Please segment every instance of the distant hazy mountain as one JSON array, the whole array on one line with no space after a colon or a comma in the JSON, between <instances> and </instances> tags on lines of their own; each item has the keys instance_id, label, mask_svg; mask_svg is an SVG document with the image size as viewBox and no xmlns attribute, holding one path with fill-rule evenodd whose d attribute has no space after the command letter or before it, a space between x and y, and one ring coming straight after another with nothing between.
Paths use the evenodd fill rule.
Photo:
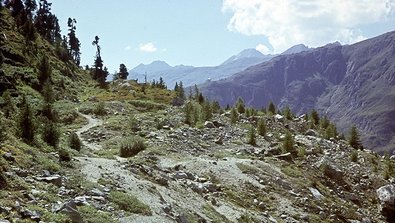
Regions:
<instances>
[{"instance_id":1,"label":"distant hazy mountain","mask_svg":"<svg viewBox=\"0 0 395 223\"><path fill-rule=\"evenodd\" d=\"M251 67L224 80L205 83L201 90L205 96L217 100L223 105L229 104L233 105L240 95L248 105L258 108L267 106L270 100L280 107L288 104L293 111L299 114L307 112L314 108L321 113L329 116L343 132L348 132L352 124L356 124L361 131L365 145L374 150L381 151L395 150L395 31L351 45L342 46L338 43L332 43L320 48L312 49L304 52L278 56L269 61Z\"/></svg>"},{"instance_id":2,"label":"distant hazy mountain","mask_svg":"<svg viewBox=\"0 0 395 223\"><path fill-rule=\"evenodd\" d=\"M138 79L140 83L144 81L144 75L147 74L147 80L150 81L154 79L157 80L162 77L170 89L178 82L182 81L185 86L191 86L195 84L200 84L209 81L222 79L244 70L249 67L272 59L275 55L265 55L254 49L247 49L240 52L239 54L232 56L221 64L217 66L209 67L197 67L180 65L172 67L163 61L155 61L147 65L141 64L129 71L129 78L134 79ZM298 45L287 50L293 53L298 51L300 52L309 49L303 45Z\"/></svg>"}]
</instances>

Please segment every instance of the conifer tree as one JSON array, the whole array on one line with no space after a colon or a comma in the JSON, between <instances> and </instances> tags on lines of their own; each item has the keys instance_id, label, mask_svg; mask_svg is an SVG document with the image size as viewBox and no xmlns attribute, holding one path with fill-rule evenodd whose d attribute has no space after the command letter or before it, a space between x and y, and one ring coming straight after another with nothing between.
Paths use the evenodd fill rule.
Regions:
<instances>
[{"instance_id":1,"label":"conifer tree","mask_svg":"<svg viewBox=\"0 0 395 223\"><path fill-rule=\"evenodd\" d=\"M80 62L80 54L81 56L80 49L80 42L76 35L75 30L76 32L76 25L77 21L75 19L69 18L68 19L68 24L69 30L68 37L68 45L69 55L72 59L73 57L74 62L79 66Z\"/></svg>"},{"instance_id":2,"label":"conifer tree","mask_svg":"<svg viewBox=\"0 0 395 223\"><path fill-rule=\"evenodd\" d=\"M129 74L125 64L120 64L119 71L118 75L119 79L126 80Z\"/></svg>"},{"instance_id":3,"label":"conifer tree","mask_svg":"<svg viewBox=\"0 0 395 223\"><path fill-rule=\"evenodd\" d=\"M283 144L283 149L288 152L289 152L294 155L296 155L297 152L295 148L294 147L294 140L292 135L290 131L286 130L288 131L286 132Z\"/></svg>"},{"instance_id":4,"label":"conifer tree","mask_svg":"<svg viewBox=\"0 0 395 223\"><path fill-rule=\"evenodd\" d=\"M194 110L192 102L189 101L185 106L184 110L185 118L184 122L189 125L192 125L193 123L193 112Z\"/></svg>"},{"instance_id":5,"label":"conifer tree","mask_svg":"<svg viewBox=\"0 0 395 223\"><path fill-rule=\"evenodd\" d=\"M239 114L238 114L236 109L233 107L232 106L231 113L231 118L230 116L231 120L231 124L236 124L236 122L237 122L239 118Z\"/></svg>"},{"instance_id":6,"label":"conifer tree","mask_svg":"<svg viewBox=\"0 0 395 223\"><path fill-rule=\"evenodd\" d=\"M259 135L264 136L266 135L266 124L263 118L260 118L258 121L257 125L258 133Z\"/></svg>"},{"instance_id":7,"label":"conifer tree","mask_svg":"<svg viewBox=\"0 0 395 223\"><path fill-rule=\"evenodd\" d=\"M242 114L245 113L245 107L244 100L240 97L237 99L236 106L238 113Z\"/></svg>"},{"instance_id":8,"label":"conifer tree","mask_svg":"<svg viewBox=\"0 0 395 223\"><path fill-rule=\"evenodd\" d=\"M248 144L253 145L251 146L255 146L257 145L256 142L256 133L255 129L253 125L251 125L248 132Z\"/></svg>"},{"instance_id":9,"label":"conifer tree","mask_svg":"<svg viewBox=\"0 0 395 223\"><path fill-rule=\"evenodd\" d=\"M203 104L205 102L204 95L203 97L202 93L199 93L197 100L199 104Z\"/></svg>"},{"instance_id":10,"label":"conifer tree","mask_svg":"<svg viewBox=\"0 0 395 223\"><path fill-rule=\"evenodd\" d=\"M29 104L25 96L23 96L21 104L21 108L19 112L18 127L19 133L21 138L27 143L31 143L33 142L36 128L32 109Z\"/></svg>"},{"instance_id":11,"label":"conifer tree","mask_svg":"<svg viewBox=\"0 0 395 223\"><path fill-rule=\"evenodd\" d=\"M209 101L207 99L203 104L203 110L204 120L207 121L211 119L213 117L212 112L211 106Z\"/></svg>"},{"instance_id":12,"label":"conifer tree","mask_svg":"<svg viewBox=\"0 0 395 223\"><path fill-rule=\"evenodd\" d=\"M24 0L25 8L25 9L27 13L27 15L30 21L33 21L33 13L37 8L37 4L35 0Z\"/></svg>"},{"instance_id":13,"label":"conifer tree","mask_svg":"<svg viewBox=\"0 0 395 223\"><path fill-rule=\"evenodd\" d=\"M293 116L293 115L288 105L286 105L283 111L283 114L287 120L292 120Z\"/></svg>"},{"instance_id":14,"label":"conifer tree","mask_svg":"<svg viewBox=\"0 0 395 223\"><path fill-rule=\"evenodd\" d=\"M99 44L100 37L96 36L93 42L92 43L93 46L96 46L97 51L96 52L96 57L94 63L94 67L92 77L101 85L99 86L105 87L106 85L106 79L108 75L108 72L105 67L103 68L104 65L101 56L101 48Z\"/></svg>"},{"instance_id":15,"label":"conifer tree","mask_svg":"<svg viewBox=\"0 0 395 223\"><path fill-rule=\"evenodd\" d=\"M349 142L350 146L351 146L356 149L360 149L363 150L363 147L360 141L360 137L357 129L355 125L353 125L350 131L350 135Z\"/></svg>"},{"instance_id":16,"label":"conifer tree","mask_svg":"<svg viewBox=\"0 0 395 223\"><path fill-rule=\"evenodd\" d=\"M178 97L182 99L185 99L185 93L183 85L183 83L184 82L180 81L177 92Z\"/></svg>"},{"instance_id":17,"label":"conifer tree","mask_svg":"<svg viewBox=\"0 0 395 223\"><path fill-rule=\"evenodd\" d=\"M276 109L275 106L271 100L269 103L268 110L271 114L275 114L276 113Z\"/></svg>"},{"instance_id":18,"label":"conifer tree","mask_svg":"<svg viewBox=\"0 0 395 223\"><path fill-rule=\"evenodd\" d=\"M2 110L3 110L5 118L11 118L11 117L15 110L14 102L13 101L10 93L9 90L7 90L3 93L2 97L4 102L4 106Z\"/></svg>"},{"instance_id":19,"label":"conifer tree","mask_svg":"<svg viewBox=\"0 0 395 223\"><path fill-rule=\"evenodd\" d=\"M49 61L47 56L44 55L41 59L40 63L38 67L38 76L39 82L41 86L41 90L45 82L50 81L51 76L52 72Z\"/></svg>"},{"instance_id":20,"label":"conifer tree","mask_svg":"<svg viewBox=\"0 0 395 223\"><path fill-rule=\"evenodd\" d=\"M311 115L310 116L312 121L314 125L318 125L320 120L319 116L316 110L313 109L311 112Z\"/></svg>"}]
</instances>

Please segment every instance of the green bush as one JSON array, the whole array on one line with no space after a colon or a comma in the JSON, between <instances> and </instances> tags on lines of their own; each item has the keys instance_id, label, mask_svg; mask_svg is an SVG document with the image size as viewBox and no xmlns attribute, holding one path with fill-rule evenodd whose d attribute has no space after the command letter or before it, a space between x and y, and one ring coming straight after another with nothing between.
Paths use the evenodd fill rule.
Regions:
<instances>
[{"instance_id":1,"label":"green bush","mask_svg":"<svg viewBox=\"0 0 395 223\"><path fill-rule=\"evenodd\" d=\"M67 149L59 149L58 152L59 157L59 161L64 161L68 162L71 161L71 155Z\"/></svg>"},{"instance_id":2,"label":"green bush","mask_svg":"<svg viewBox=\"0 0 395 223\"><path fill-rule=\"evenodd\" d=\"M69 139L69 146L70 148L75 150L80 151L82 146L82 143L78 136L75 132L74 132L70 134Z\"/></svg>"},{"instance_id":3,"label":"green bush","mask_svg":"<svg viewBox=\"0 0 395 223\"><path fill-rule=\"evenodd\" d=\"M152 213L149 206L143 203L134 196L133 195L118 191L114 191L110 192L110 198L113 203L115 203L118 208L119 209L133 213L147 215L151 215Z\"/></svg>"},{"instance_id":4,"label":"green bush","mask_svg":"<svg viewBox=\"0 0 395 223\"><path fill-rule=\"evenodd\" d=\"M235 108L233 107L231 110L231 118L230 116L231 120L231 124L236 124L237 120L238 122L239 116L239 115Z\"/></svg>"},{"instance_id":5,"label":"green bush","mask_svg":"<svg viewBox=\"0 0 395 223\"><path fill-rule=\"evenodd\" d=\"M138 136L134 136L136 137L131 137L126 139L121 142L120 149L120 156L123 157L131 157L136 155L140 152L144 150L146 147L143 138L142 138Z\"/></svg>"},{"instance_id":6,"label":"green bush","mask_svg":"<svg viewBox=\"0 0 395 223\"><path fill-rule=\"evenodd\" d=\"M93 112L94 112L95 115L101 116L106 115L105 103L103 102L99 102L95 107Z\"/></svg>"}]
</instances>

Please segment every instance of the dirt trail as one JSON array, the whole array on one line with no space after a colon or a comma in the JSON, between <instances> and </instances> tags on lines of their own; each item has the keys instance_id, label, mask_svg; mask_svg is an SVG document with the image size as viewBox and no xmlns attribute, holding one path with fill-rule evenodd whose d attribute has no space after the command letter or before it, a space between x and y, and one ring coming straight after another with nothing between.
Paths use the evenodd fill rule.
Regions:
<instances>
[{"instance_id":1,"label":"dirt trail","mask_svg":"<svg viewBox=\"0 0 395 223\"><path fill-rule=\"evenodd\" d=\"M185 186L188 183L184 181L170 180L168 186L163 186L137 175L127 168L128 160L120 157L113 159L94 157L75 157L75 159L80 165L81 171L89 181L96 182L101 178L108 179L112 179L116 184L117 189L124 190L135 196L144 203L149 205L152 211L152 216L133 215L119 219L122 222L176 222L176 215L169 215L169 211L165 211L165 207L170 206L172 210L191 210L201 216L205 216L202 206L208 203L208 200L204 199L202 195L194 192L191 187ZM173 170L175 166L180 165L186 166L184 170L200 177L208 172L210 172L220 177L224 182L239 185L245 182L249 182L259 188L263 188L256 179L247 174L243 174L237 166L237 163L242 163L247 165L259 164L266 167L269 171L273 173L279 174L279 170L272 168L268 164L261 161L255 161L248 159L229 158L217 161L213 165L214 160L206 156L198 157L190 155L191 156L184 157L183 161L166 157L160 157L159 168L165 170ZM214 207L217 212L225 216L232 222L236 222L244 210L218 198L218 204ZM101 146L82 139L81 134L103 124L102 120L94 118L92 116L80 114L88 120L88 124L80 128L77 133L85 146L92 150L101 150ZM172 179L172 171L166 175ZM265 219L262 215L260 219ZM257 213L258 217L261 214Z\"/></svg>"},{"instance_id":2,"label":"dirt trail","mask_svg":"<svg viewBox=\"0 0 395 223\"><path fill-rule=\"evenodd\" d=\"M85 140L81 137L82 133L83 133L97 126L99 126L103 124L103 122L101 119L93 118L92 116L79 113L79 114L88 120L88 124L87 124L79 129L76 133L85 146L92 150L100 150L102 146L94 143L91 143Z\"/></svg>"}]
</instances>

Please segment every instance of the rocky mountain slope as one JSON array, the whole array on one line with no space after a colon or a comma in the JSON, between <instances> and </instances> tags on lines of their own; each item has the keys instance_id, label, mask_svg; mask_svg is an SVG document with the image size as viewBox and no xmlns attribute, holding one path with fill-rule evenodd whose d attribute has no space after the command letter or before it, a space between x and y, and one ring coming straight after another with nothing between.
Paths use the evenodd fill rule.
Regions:
<instances>
[{"instance_id":1,"label":"rocky mountain slope","mask_svg":"<svg viewBox=\"0 0 395 223\"><path fill-rule=\"evenodd\" d=\"M328 115L337 125L340 130L344 132L348 131L352 124L356 124L361 131L366 147L378 151L393 151L395 147L395 125L392 120L395 114L395 31L386 34L348 46L342 46L338 44L330 44L326 46L297 54L281 55L267 62L249 68L224 80L207 83L201 87L201 91L210 98L218 101L223 105L235 103L236 99L240 96L245 100L247 104L258 108L267 106L270 100L280 107L289 105L293 111L299 114L307 112L315 108L323 115Z\"/></svg>"}]
</instances>

